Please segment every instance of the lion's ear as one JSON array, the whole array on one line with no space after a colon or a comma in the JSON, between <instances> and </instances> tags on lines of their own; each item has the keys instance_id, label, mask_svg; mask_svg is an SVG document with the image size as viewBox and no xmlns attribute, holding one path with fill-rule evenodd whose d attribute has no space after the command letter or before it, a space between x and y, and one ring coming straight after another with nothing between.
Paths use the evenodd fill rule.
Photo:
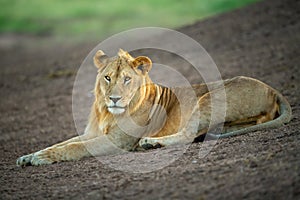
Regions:
<instances>
[{"instance_id":1,"label":"lion's ear","mask_svg":"<svg viewBox=\"0 0 300 200\"><path fill-rule=\"evenodd\" d=\"M152 66L152 62L149 57L144 56L140 56L136 58L135 58L133 62L134 66L138 69L141 70L144 75L150 71Z\"/></svg>"},{"instance_id":2,"label":"lion's ear","mask_svg":"<svg viewBox=\"0 0 300 200\"><path fill-rule=\"evenodd\" d=\"M107 61L108 57L102 50L98 50L95 55L93 59L94 61L94 65L99 69L100 69L105 66Z\"/></svg>"}]
</instances>

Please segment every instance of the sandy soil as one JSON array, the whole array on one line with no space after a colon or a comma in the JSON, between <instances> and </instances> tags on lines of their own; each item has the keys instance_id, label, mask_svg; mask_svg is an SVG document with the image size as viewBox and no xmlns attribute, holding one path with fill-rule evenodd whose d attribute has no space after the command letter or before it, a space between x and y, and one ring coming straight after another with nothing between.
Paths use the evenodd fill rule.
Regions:
<instances>
[{"instance_id":1,"label":"sandy soil","mask_svg":"<svg viewBox=\"0 0 300 200\"><path fill-rule=\"evenodd\" d=\"M218 66L223 78L228 78L239 75L249 76L260 79L283 93L289 101L293 110L293 120L288 124L276 129L252 132L245 135L219 140L213 149L205 158L199 159L198 154L201 143L193 143L180 158L165 168L149 173L128 173L113 169L93 158L88 158L75 162L59 163L47 166L21 168L14 165L16 158L20 156L43 148L76 135L76 131L72 116L72 89L76 72L86 55L97 44L92 41L76 44L65 43L45 45L42 38L22 36L0 36L0 114L0 138L1 148L0 171L0 199L39 199L43 198L56 199L60 198L73 199L201 199L300 199L300 147L299 120L300 114L299 91L300 59L299 54L300 34L300 2L296 0L269 0L242 9L208 19L179 29L202 44L210 54ZM170 156L173 152L171 147L167 150ZM162 150L157 148L153 154ZM123 156L114 158L121 160Z\"/></svg>"}]
</instances>

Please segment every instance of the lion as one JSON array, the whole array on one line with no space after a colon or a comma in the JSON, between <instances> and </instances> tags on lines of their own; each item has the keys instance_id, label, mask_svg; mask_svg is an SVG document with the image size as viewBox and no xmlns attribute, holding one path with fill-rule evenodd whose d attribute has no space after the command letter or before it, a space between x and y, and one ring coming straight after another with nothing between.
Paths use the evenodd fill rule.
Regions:
<instances>
[{"instance_id":1,"label":"lion","mask_svg":"<svg viewBox=\"0 0 300 200\"><path fill-rule=\"evenodd\" d=\"M161 86L152 82L148 74L152 66L152 62L149 57L141 56L135 58L121 48L116 57L109 57L99 49L93 57L94 63L98 70L94 91L95 98L90 113L88 124L83 134L31 154L25 155L17 159L16 164L20 166L49 164L64 161L78 160L84 157L115 154L130 151L143 151L148 149L178 144L192 143L194 139L207 133L211 120L213 104L210 98L215 97L221 101L222 91L225 92L225 110L219 113L217 108L215 124L224 124L224 128L220 131L218 135L210 134L210 136L223 138L263 129L277 127L290 121L292 115L291 108L287 100L276 90L256 79L240 76L230 79L204 84L193 85L192 89L196 98L196 103L193 103L187 88L182 87L170 88ZM178 96L184 97L182 102Z\"/></svg>"}]
</instances>

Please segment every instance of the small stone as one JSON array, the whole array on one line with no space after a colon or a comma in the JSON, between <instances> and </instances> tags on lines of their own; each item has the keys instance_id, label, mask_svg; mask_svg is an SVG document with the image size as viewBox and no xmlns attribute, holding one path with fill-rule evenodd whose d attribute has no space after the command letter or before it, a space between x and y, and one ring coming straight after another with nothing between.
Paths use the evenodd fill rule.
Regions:
<instances>
[{"instance_id":1,"label":"small stone","mask_svg":"<svg viewBox=\"0 0 300 200\"><path fill-rule=\"evenodd\" d=\"M252 161L251 161L249 165L250 168L254 168L258 166L256 162Z\"/></svg>"}]
</instances>

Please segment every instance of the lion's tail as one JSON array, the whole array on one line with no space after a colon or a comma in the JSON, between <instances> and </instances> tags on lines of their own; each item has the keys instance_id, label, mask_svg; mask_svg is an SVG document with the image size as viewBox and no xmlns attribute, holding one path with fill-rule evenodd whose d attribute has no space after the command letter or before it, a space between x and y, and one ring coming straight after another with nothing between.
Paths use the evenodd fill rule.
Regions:
<instances>
[{"instance_id":1,"label":"lion's tail","mask_svg":"<svg viewBox=\"0 0 300 200\"><path fill-rule=\"evenodd\" d=\"M292 110L289 103L288 102L285 97L282 96L279 92L275 90L276 92L277 97L277 101L279 105L279 116L273 120L263 123L244 128L237 130L229 132L222 134L210 134L208 133L211 138L215 139L220 138L224 138L233 136L240 135L253 131L262 130L269 128L273 128L281 126L286 123L287 123L291 120L292 116Z\"/></svg>"}]
</instances>

